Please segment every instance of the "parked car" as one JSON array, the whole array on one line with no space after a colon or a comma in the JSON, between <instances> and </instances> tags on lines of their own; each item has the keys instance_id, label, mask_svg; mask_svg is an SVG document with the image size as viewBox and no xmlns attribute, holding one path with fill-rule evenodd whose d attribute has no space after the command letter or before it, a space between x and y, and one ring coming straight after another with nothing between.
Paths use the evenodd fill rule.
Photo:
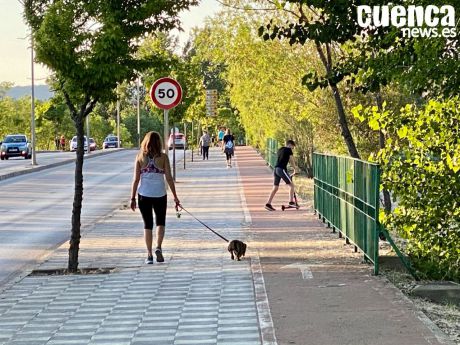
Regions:
<instances>
[{"instance_id":1,"label":"parked car","mask_svg":"<svg viewBox=\"0 0 460 345\"><path fill-rule=\"evenodd\" d=\"M70 151L76 151L77 147L77 136L75 136L71 139L70 144ZM88 146L88 142L86 136L84 136L84 150L86 153Z\"/></svg>"},{"instance_id":2,"label":"parked car","mask_svg":"<svg viewBox=\"0 0 460 345\"><path fill-rule=\"evenodd\" d=\"M104 140L103 145L103 149L116 148L118 148L118 137L113 135L108 135ZM120 147L121 145L121 140L120 142Z\"/></svg>"},{"instance_id":3,"label":"parked car","mask_svg":"<svg viewBox=\"0 0 460 345\"><path fill-rule=\"evenodd\" d=\"M175 147L178 148L186 148L186 138L184 134L176 132L175 135ZM168 145L169 149L172 149L173 147L173 134L170 134L169 140L168 141Z\"/></svg>"},{"instance_id":4,"label":"parked car","mask_svg":"<svg viewBox=\"0 0 460 345\"><path fill-rule=\"evenodd\" d=\"M90 151L95 151L97 149L97 145L94 139L92 138L89 139L90 147Z\"/></svg>"},{"instance_id":5,"label":"parked car","mask_svg":"<svg viewBox=\"0 0 460 345\"><path fill-rule=\"evenodd\" d=\"M6 159L6 160L10 157L23 157L26 159L30 159L32 156L32 149L30 143L25 135L21 134L15 134L13 135L7 135L2 142L0 149L0 159L2 160Z\"/></svg>"}]
</instances>

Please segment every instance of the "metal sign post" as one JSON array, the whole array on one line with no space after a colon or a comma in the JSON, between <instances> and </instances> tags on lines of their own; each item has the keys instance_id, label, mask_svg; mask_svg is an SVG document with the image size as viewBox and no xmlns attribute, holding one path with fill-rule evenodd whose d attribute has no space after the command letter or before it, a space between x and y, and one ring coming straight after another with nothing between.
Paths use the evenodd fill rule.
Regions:
<instances>
[{"instance_id":1,"label":"metal sign post","mask_svg":"<svg viewBox=\"0 0 460 345\"><path fill-rule=\"evenodd\" d=\"M168 141L169 135L168 137L169 131L169 110L165 109L164 112L164 150L165 154L168 154Z\"/></svg>"},{"instance_id":2,"label":"metal sign post","mask_svg":"<svg viewBox=\"0 0 460 345\"><path fill-rule=\"evenodd\" d=\"M194 139L194 123L192 119L191 128L191 160L193 163L193 155Z\"/></svg>"},{"instance_id":3,"label":"metal sign post","mask_svg":"<svg viewBox=\"0 0 460 345\"><path fill-rule=\"evenodd\" d=\"M176 135L176 128L174 122L173 124L173 134L172 132L173 138L172 142L173 164L173 178L175 182L176 180L176 147L175 143Z\"/></svg>"},{"instance_id":4,"label":"metal sign post","mask_svg":"<svg viewBox=\"0 0 460 345\"><path fill-rule=\"evenodd\" d=\"M187 138L187 124L188 123L184 122L184 135L185 139L184 144L183 157L184 171L186 168L186 154Z\"/></svg>"},{"instance_id":5,"label":"metal sign post","mask_svg":"<svg viewBox=\"0 0 460 345\"><path fill-rule=\"evenodd\" d=\"M86 117L86 123L87 135L86 133L87 141L87 153L89 154L91 152L90 149L90 131L89 124L90 126L89 119L89 113Z\"/></svg>"},{"instance_id":6,"label":"metal sign post","mask_svg":"<svg viewBox=\"0 0 460 345\"><path fill-rule=\"evenodd\" d=\"M138 75L137 80L137 138L138 148L140 148L141 141L140 134L140 78Z\"/></svg>"}]
</instances>

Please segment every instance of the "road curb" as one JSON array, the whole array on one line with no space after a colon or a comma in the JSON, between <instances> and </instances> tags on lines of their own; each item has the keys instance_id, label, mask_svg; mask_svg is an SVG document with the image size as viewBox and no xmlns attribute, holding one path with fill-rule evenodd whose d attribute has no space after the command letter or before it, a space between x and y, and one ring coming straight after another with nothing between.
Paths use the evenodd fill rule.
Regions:
<instances>
[{"instance_id":1,"label":"road curb","mask_svg":"<svg viewBox=\"0 0 460 345\"><path fill-rule=\"evenodd\" d=\"M39 166L24 170L17 171L9 173L2 175L0 175L0 181L30 173L41 171L46 169L50 169L59 166L71 163L75 161L75 159L68 159L60 162L52 163L47 165ZM116 152L118 152L125 149L120 149L118 150L104 151L90 154L89 156L85 156L84 160L99 156L110 154Z\"/></svg>"}]
</instances>

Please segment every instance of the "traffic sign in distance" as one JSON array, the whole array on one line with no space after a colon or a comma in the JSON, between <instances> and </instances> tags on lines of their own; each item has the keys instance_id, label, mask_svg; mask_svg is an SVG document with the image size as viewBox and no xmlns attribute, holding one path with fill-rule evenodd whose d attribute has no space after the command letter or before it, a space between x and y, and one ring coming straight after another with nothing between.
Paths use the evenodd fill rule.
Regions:
<instances>
[{"instance_id":1,"label":"traffic sign in distance","mask_svg":"<svg viewBox=\"0 0 460 345\"><path fill-rule=\"evenodd\" d=\"M182 98L182 89L180 85L177 81L173 79L168 77L164 77L159 79L155 81L151 88L150 92L150 96L153 102L158 108L166 110L173 108L181 102Z\"/></svg>"},{"instance_id":2,"label":"traffic sign in distance","mask_svg":"<svg viewBox=\"0 0 460 345\"><path fill-rule=\"evenodd\" d=\"M207 116L215 116L217 115L217 111L218 91L215 89L208 89L210 90L206 90L206 112Z\"/></svg>"}]
</instances>

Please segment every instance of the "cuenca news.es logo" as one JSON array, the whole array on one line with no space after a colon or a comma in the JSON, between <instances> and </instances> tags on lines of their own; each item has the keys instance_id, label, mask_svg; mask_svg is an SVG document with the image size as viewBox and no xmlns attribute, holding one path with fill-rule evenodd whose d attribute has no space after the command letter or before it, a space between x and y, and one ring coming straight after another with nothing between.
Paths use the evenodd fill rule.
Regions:
<instances>
[{"instance_id":1,"label":"cuenca news.es logo","mask_svg":"<svg viewBox=\"0 0 460 345\"><path fill-rule=\"evenodd\" d=\"M398 5L396 6L372 6L362 5L357 7L357 15L358 25L364 28L371 27L384 27L393 26L401 29L403 36L408 38L429 37L440 37L451 38L456 37L457 33L455 15L455 8L450 5L444 5L440 7L431 5L425 7L412 5L406 7Z\"/></svg>"}]
</instances>

